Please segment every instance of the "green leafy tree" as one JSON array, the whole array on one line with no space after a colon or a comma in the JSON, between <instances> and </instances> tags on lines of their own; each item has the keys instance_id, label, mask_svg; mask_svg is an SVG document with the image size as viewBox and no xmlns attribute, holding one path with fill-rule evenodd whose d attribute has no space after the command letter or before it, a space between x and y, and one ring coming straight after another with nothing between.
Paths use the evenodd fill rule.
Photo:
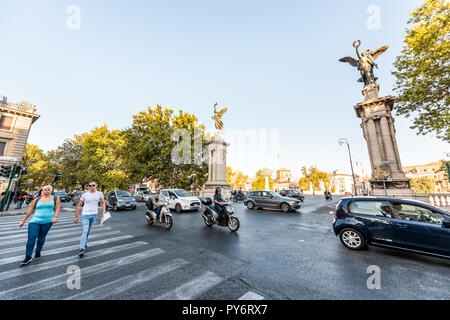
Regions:
<instances>
[{"instance_id":1,"label":"green leafy tree","mask_svg":"<svg viewBox=\"0 0 450 320\"><path fill-rule=\"evenodd\" d=\"M180 111L176 116L172 109L164 109L158 104L154 109L150 108L133 116L133 124L124 132L125 144L123 151L126 161L126 171L132 181L140 182L151 180L161 187L189 188L188 177L195 173L194 188L199 190L207 180L208 166L206 162L195 163L194 160L202 158L205 144L204 126L199 124L198 119L193 115ZM175 148L181 140L177 141L172 140L173 135L177 129L187 130L191 139L187 147L189 155L190 163L175 163L172 158ZM200 139L200 145L195 145L196 137ZM182 151L178 156L183 157Z\"/></svg>"},{"instance_id":2,"label":"green leafy tree","mask_svg":"<svg viewBox=\"0 0 450 320\"><path fill-rule=\"evenodd\" d=\"M433 180L431 178L427 177L422 177L420 178L414 178L410 180L411 188L415 193L434 193L435 191L435 184Z\"/></svg>"},{"instance_id":3,"label":"green leafy tree","mask_svg":"<svg viewBox=\"0 0 450 320\"><path fill-rule=\"evenodd\" d=\"M125 141L123 132L119 130L109 130L106 125L94 129L90 132L82 135L80 139L82 142L82 154L81 159L85 172L89 178L83 183L87 184L90 180L94 180L98 183L100 190L123 189L127 189L128 179L125 169L125 163L127 159L123 157L122 151L125 145Z\"/></svg>"},{"instance_id":4,"label":"green leafy tree","mask_svg":"<svg viewBox=\"0 0 450 320\"><path fill-rule=\"evenodd\" d=\"M325 183L324 184L325 188L329 189L330 185L330 174L326 172L318 170L316 166L312 166L308 169L303 165L302 170L303 177L299 181L300 187L304 190L310 190L310 185L311 183L314 191L319 191L320 189L321 182Z\"/></svg>"},{"instance_id":5,"label":"green leafy tree","mask_svg":"<svg viewBox=\"0 0 450 320\"><path fill-rule=\"evenodd\" d=\"M265 186L266 177L268 177L269 183L269 189L272 190L273 190L274 181L270 175L268 175L268 169L261 169L263 170L258 170L255 175L256 180L252 183L252 189L255 190L265 190L266 187Z\"/></svg>"},{"instance_id":6,"label":"green leafy tree","mask_svg":"<svg viewBox=\"0 0 450 320\"><path fill-rule=\"evenodd\" d=\"M27 188L27 180L33 180L33 189L37 189L52 182L54 177L54 173L50 164L50 160L49 156L44 153L38 146L30 144L26 144L25 149L22 160L22 167L26 167L28 171L28 174L21 177L20 183L20 187Z\"/></svg>"},{"instance_id":7,"label":"green leafy tree","mask_svg":"<svg viewBox=\"0 0 450 320\"><path fill-rule=\"evenodd\" d=\"M237 190L241 188L244 188L245 184L247 184L248 180L248 176L243 174L240 170L234 172L231 168L232 167L227 167L226 170L227 178L227 182L234 187L232 188Z\"/></svg>"},{"instance_id":8,"label":"green leafy tree","mask_svg":"<svg viewBox=\"0 0 450 320\"><path fill-rule=\"evenodd\" d=\"M400 115L413 118L412 129L416 129L422 135L433 133L439 138L445 141L450 142L450 97L449 93L450 83L450 2L446 0L427 0L413 12L409 21L410 28L407 32L402 52L396 59L394 65L396 69L393 72L397 79L394 90L398 92L396 112Z\"/></svg>"}]
</instances>

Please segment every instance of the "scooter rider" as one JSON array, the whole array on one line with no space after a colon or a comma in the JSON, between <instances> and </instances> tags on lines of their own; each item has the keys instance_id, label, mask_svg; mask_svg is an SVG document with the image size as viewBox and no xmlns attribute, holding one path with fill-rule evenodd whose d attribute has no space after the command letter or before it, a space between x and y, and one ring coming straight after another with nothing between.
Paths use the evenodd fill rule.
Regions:
<instances>
[{"instance_id":1,"label":"scooter rider","mask_svg":"<svg viewBox=\"0 0 450 320\"><path fill-rule=\"evenodd\" d=\"M238 198L243 199L244 199L244 194L242 192L241 188L240 188L237 194Z\"/></svg>"},{"instance_id":2,"label":"scooter rider","mask_svg":"<svg viewBox=\"0 0 450 320\"><path fill-rule=\"evenodd\" d=\"M222 197L221 192L221 188L219 187L217 187L215 191L214 198L215 209L219 216L219 224L222 220L223 212L225 208L226 203Z\"/></svg>"},{"instance_id":3,"label":"scooter rider","mask_svg":"<svg viewBox=\"0 0 450 320\"><path fill-rule=\"evenodd\" d=\"M326 199L331 197L331 193L326 189L324 192L324 195Z\"/></svg>"},{"instance_id":4,"label":"scooter rider","mask_svg":"<svg viewBox=\"0 0 450 320\"><path fill-rule=\"evenodd\" d=\"M162 205L159 204L159 198L156 194L156 196L147 200L146 204L149 210L155 212L156 216L156 219L159 219L159 216L161 211Z\"/></svg>"}]
</instances>

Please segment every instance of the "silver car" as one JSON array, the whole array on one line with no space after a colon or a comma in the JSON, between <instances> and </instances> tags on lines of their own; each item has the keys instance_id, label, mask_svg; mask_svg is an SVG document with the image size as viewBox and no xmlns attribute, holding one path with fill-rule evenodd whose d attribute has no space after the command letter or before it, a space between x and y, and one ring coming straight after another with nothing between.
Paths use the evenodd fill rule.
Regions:
<instances>
[{"instance_id":1,"label":"silver car","mask_svg":"<svg viewBox=\"0 0 450 320\"><path fill-rule=\"evenodd\" d=\"M284 197L277 193L273 191L267 191L264 190L260 191L251 191L247 193L247 197L243 204L247 206L247 208L251 210L255 208L264 208L281 209L281 211L286 212L293 210L299 209L301 206L301 202L295 198Z\"/></svg>"}]
</instances>

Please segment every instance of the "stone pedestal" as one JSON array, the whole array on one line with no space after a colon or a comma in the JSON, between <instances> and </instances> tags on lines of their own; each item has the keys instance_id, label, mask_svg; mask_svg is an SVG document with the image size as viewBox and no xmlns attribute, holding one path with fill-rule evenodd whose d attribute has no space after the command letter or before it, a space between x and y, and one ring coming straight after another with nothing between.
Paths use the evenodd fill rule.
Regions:
<instances>
[{"instance_id":1,"label":"stone pedestal","mask_svg":"<svg viewBox=\"0 0 450 320\"><path fill-rule=\"evenodd\" d=\"M358 117L362 119L361 127L367 144L372 170L372 174L370 182L373 196L411 195L412 191L410 187L409 179L405 175L402 169L398 148L395 136L395 131L394 120L391 113L394 107L394 98L390 96L380 97L378 91L380 87L376 84L372 84L365 87L362 92L366 101L360 103L355 106L355 110Z\"/></svg>"},{"instance_id":2,"label":"stone pedestal","mask_svg":"<svg viewBox=\"0 0 450 320\"><path fill-rule=\"evenodd\" d=\"M212 141L208 143L208 180L205 185L205 190L204 188L202 197L209 197L213 198L215 191L216 187L221 187L222 191L222 196L225 200L230 197L232 188L228 183L226 179L226 160L227 146L229 146L229 143L225 142L220 131L217 131Z\"/></svg>"}]
</instances>

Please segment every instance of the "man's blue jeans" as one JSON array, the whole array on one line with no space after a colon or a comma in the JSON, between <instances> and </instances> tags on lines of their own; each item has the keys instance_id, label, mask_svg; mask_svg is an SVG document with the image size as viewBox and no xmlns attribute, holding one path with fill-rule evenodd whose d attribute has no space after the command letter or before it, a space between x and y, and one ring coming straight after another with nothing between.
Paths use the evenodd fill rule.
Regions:
<instances>
[{"instance_id":1,"label":"man's blue jeans","mask_svg":"<svg viewBox=\"0 0 450 320\"><path fill-rule=\"evenodd\" d=\"M42 224L30 222L28 226L28 240L26 246L26 257L31 257L32 255L35 244L36 244L36 253L40 253L44 245L46 236L53 224L53 222ZM37 244L35 243L37 238Z\"/></svg>"},{"instance_id":2,"label":"man's blue jeans","mask_svg":"<svg viewBox=\"0 0 450 320\"><path fill-rule=\"evenodd\" d=\"M21 207L23 204L24 200L18 200L17 203L17 209L21 209Z\"/></svg>"},{"instance_id":3,"label":"man's blue jeans","mask_svg":"<svg viewBox=\"0 0 450 320\"><path fill-rule=\"evenodd\" d=\"M92 226L96 219L97 214L90 214L88 215L82 215L82 232L80 242L80 250L85 250L85 248L90 231Z\"/></svg>"}]
</instances>

